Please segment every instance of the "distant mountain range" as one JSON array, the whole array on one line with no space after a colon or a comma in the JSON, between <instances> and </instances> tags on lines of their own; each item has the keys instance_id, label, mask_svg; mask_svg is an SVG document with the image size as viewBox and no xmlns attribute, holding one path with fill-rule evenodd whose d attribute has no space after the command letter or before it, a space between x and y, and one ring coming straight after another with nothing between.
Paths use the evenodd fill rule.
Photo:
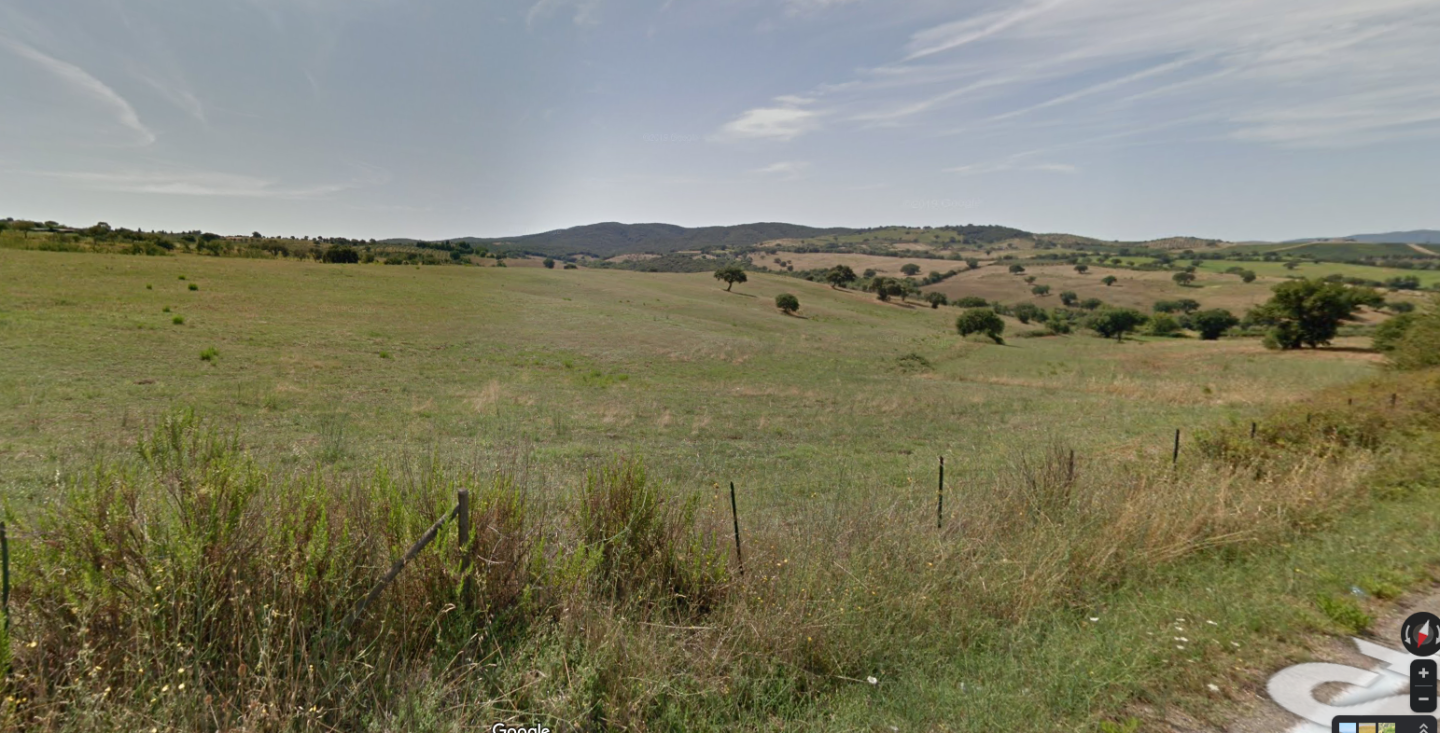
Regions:
<instances>
[{"instance_id":1,"label":"distant mountain range","mask_svg":"<svg viewBox=\"0 0 1440 733\"><path fill-rule=\"evenodd\" d=\"M1298 243L1320 241L1346 240L1365 243L1440 244L1440 230L1425 230L1418 230L1368 234L1357 234L1344 237L1324 238L1311 238L1292 240L1286 243Z\"/></svg>"},{"instance_id":2,"label":"distant mountain range","mask_svg":"<svg viewBox=\"0 0 1440 733\"><path fill-rule=\"evenodd\" d=\"M692 228L660 223L628 224L607 222L514 237L490 238L467 237L448 241L485 245L493 248L515 250L548 255L586 254L606 258L622 254L641 253L664 254L710 246L722 247L747 246L778 239L793 239L854 234L865 230L845 228L819 228L781 223L760 223ZM389 240L412 243L416 240Z\"/></svg>"}]
</instances>

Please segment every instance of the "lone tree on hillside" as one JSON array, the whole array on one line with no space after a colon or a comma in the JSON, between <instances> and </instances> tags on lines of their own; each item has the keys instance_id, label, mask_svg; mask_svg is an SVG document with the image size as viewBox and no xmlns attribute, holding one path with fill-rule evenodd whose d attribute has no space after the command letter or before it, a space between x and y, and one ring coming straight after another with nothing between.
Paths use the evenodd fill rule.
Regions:
<instances>
[{"instance_id":1,"label":"lone tree on hillside","mask_svg":"<svg viewBox=\"0 0 1440 733\"><path fill-rule=\"evenodd\" d=\"M826 272L825 277L826 281L831 284L832 289L844 286L854 282L858 279L852 268L846 265L837 265Z\"/></svg>"},{"instance_id":2,"label":"lone tree on hillside","mask_svg":"<svg viewBox=\"0 0 1440 733\"><path fill-rule=\"evenodd\" d=\"M1049 294L1051 290L1051 286L1047 285L1034 285L1031 290L1034 295L1043 297Z\"/></svg>"},{"instance_id":3,"label":"lone tree on hillside","mask_svg":"<svg viewBox=\"0 0 1440 733\"><path fill-rule=\"evenodd\" d=\"M1244 283L1249 283L1254 282L1257 278L1257 274L1251 270L1243 270L1239 275Z\"/></svg>"},{"instance_id":4,"label":"lone tree on hillside","mask_svg":"<svg viewBox=\"0 0 1440 733\"><path fill-rule=\"evenodd\" d=\"M957 318L956 328L959 334L964 337L974 334L984 334L998 344L1004 344L1002 335L1004 328L1004 322L994 311L988 308L968 309Z\"/></svg>"},{"instance_id":5,"label":"lone tree on hillside","mask_svg":"<svg viewBox=\"0 0 1440 733\"><path fill-rule=\"evenodd\" d=\"M966 258L965 262L968 269L973 270L980 268L980 263L978 259L974 258Z\"/></svg>"},{"instance_id":6,"label":"lone tree on hillside","mask_svg":"<svg viewBox=\"0 0 1440 733\"><path fill-rule=\"evenodd\" d=\"M1188 286L1195 281L1196 277L1193 272L1184 271L1173 274L1172 278L1176 283L1182 286Z\"/></svg>"},{"instance_id":7,"label":"lone tree on hillside","mask_svg":"<svg viewBox=\"0 0 1440 733\"><path fill-rule=\"evenodd\" d=\"M1190 320L1191 325L1199 332L1202 340L1218 340L1228 330L1239 324L1239 319L1226 309L1212 309L1195 313Z\"/></svg>"},{"instance_id":8,"label":"lone tree on hillside","mask_svg":"<svg viewBox=\"0 0 1440 733\"><path fill-rule=\"evenodd\" d=\"M1070 291L1062 291L1059 295L1062 304L1068 307L1076 305L1079 301L1078 295L1074 291Z\"/></svg>"},{"instance_id":9,"label":"lone tree on hillside","mask_svg":"<svg viewBox=\"0 0 1440 733\"><path fill-rule=\"evenodd\" d=\"M1250 313L1251 320L1273 327L1266 338L1266 346L1279 349L1296 349L1306 346L1316 348L1321 345L1328 345L1335 336L1342 321L1352 320L1361 306L1377 307L1383 303L1383 297L1376 291L1367 287L1352 287L1330 281L1306 279L1285 282L1275 286L1271 300L1253 309Z\"/></svg>"},{"instance_id":10,"label":"lone tree on hillside","mask_svg":"<svg viewBox=\"0 0 1440 733\"><path fill-rule=\"evenodd\" d=\"M1011 264L1007 270L1012 274L1021 274L1025 272L1025 268L1019 264Z\"/></svg>"},{"instance_id":11,"label":"lone tree on hillside","mask_svg":"<svg viewBox=\"0 0 1440 733\"><path fill-rule=\"evenodd\" d=\"M939 306L948 304L948 298L943 293L933 292L925 293L925 300L931 304L932 309L938 309Z\"/></svg>"},{"instance_id":12,"label":"lone tree on hillside","mask_svg":"<svg viewBox=\"0 0 1440 733\"><path fill-rule=\"evenodd\" d=\"M726 292L730 292L734 284L746 282L748 278L744 270L737 264L728 264L717 269L714 274L715 279L727 282Z\"/></svg>"},{"instance_id":13,"label":"lone tree on hillside","mask_svg":"<svg viewBox=\"0 0 1440 733\"><path fill-rule=\"evenodd\" d=\"M1113 337L1122 342L1125 334L1135 330L1146 322L1147 317L1138 311L1126 308L1104 308L1090 317L1086 324L1104 338Z\"/></svg>"},{"instance_id":14,"label":"lone tree on hillside","mask_svg":"<svg viewBox=\"0 0 1440 733\"><path fill-rule=\"evenodd\" d=\"M1080 263L1074 266L1074 270L1078 273L1083 275L1087 273L1089 268L1087 264Z\"/></svg>"},{"instance_id":15,"label":"lone tree on hillside","mask_svg":"<svg viewBox=\"0 0 1440 733\"><path fill-rule=\"evenodd\" d=\"M783 293L776 296L775 301L776 307L787 315L792 315L799 310L800 306L798 299L795 295L788 293Z\"/></svg>"},{"instance_id":16,"label":"lone tree on hillside","mask_svg":"<svg viewBox=\"0 0 1440 733\"><path fill-rule=\"evenodd\" d=\"M542 263L545 268L550 269L554 269L556 263L554 259L546 257Z\"/></svg>"},{"instance_id":17,"label":"lone tree on hillside","mask_svg":"<svg viewBox=\"0 0 1440 733\"><path fill-rule=\"evenodd\" d=\"M918 274L921 269L919 265L912 263L907 263L901 267L901 272L906 276L914 276Z\"/></svg>"},{"instance_id":18,"label":"lone tree on hillside","mask_svg":"<svg viewBox=\"0 0 1440 733\"><path fill-rule=\"evenodd\" d=\"M1104 283L1107 287L1111 286L1119 280L1114 275L1108 275L1102 279L1102 283Z\"/></svg>"}]
</instances>

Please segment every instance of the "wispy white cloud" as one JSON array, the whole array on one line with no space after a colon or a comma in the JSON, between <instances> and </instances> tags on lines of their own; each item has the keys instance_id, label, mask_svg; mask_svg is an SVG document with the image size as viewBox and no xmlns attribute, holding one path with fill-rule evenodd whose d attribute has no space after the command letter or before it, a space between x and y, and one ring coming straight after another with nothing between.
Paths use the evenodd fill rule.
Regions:
<instances>
[{"instance_id":1,"label":"wispy white cloud","mask_svg":"<svg viewBox=\"0 0 1440 733\"><path fill-rule=\"evenodd\" d=\"M904 61L912 61L954 49L999 34L1012 27L1036 17L1061 5L1068 0L1047 0L1029 4L1017 9L1008 9L949 23L926 30L914 35L910 44L910 52Z\"/></svg>"},{"instance_id":2,"label":"wispy white cloud","mask_svg":"<svg viewBox=\"0 0 1440 733\"><path fill-rule=\"evenodd\" d=\"M1440 34L1440 5L1432 0L1200 0L1159 5L1149 0L1033 0L1018 7L993 6L964 18L935 23L914 33L892 61L816 87L806 93L839 124L925 130L927 125L1021 145L1063 144L1074 138L1123 133L1132 128L1162 129L1168 120L1208 118L1207 137L1283 146L1348 146L1416 136L1418 128L1435 127L1440 102L1413 91L1440 89L1440 57L1433 53L1433 39ZM1286 111L1302 109L1313 117L1287 121ZM1174 135L1198 133L1193 124L1171 128ZM1034 120L1028 127L1013 126L1020 116Z\"/></svg>"},{"instance_id":3,"label":"wispy white cloud","mask_svg":"<svg viewBox=\"0 0 1440 733\"><path fill-rule=\"evenodd\" d=\"M813 130L819 126L822 113L800 106L809 100L796 97L784 97L776 99L778 106L761 107L748 110L722 127L716 138L722 140L742 140L751 139L788 141Z\"/></svg>"},{"instance_id":4,"label":"wispy white cloud","mask_svg":"<svg viewBox=\"0 0 1440 733\"><path fill-rule=\"evenodd\" d=\"M69 88L108 109L120 124L137 134L140 146L155 143L156 135L142 123L134 107L112 88L78 66L46 54L22 42L0 35L0 45L17 55L39 66L65 83Z\"/></svg>"},{"instance_id":5,"label":"wispy white cloud","mask_svg":"<svg viewBox=\"0 0 1440 733\"><path fill-rule=\"evenodd\" d=\"M599 0L536 0L529 10L526 15L526 25L531 27L556 15L566 8L572 9L571 21L576 25L593 25L598 24L598 18Z\"/></svg>"},{"instance_id":6,"label":"wispy white cloud","mask_svg":"<svg viewBox=\"0 0 1440 733\"><path fill-rule=\"evenodd\" d=\"M1052 162L1035 163L1026 161L1036 157L1045 151L1039 150L1029 150L997 160L945 168L943 172L970 176L1009 171L1033 171L1068 174L1079 173L1079 168L1072 164Z\"/></svg>"},{"instance_id":7,"label":"wispy white cloud","mask_svg":"<svg viewBox=\"0 0 1440 733\"><path fill-rule=\"evenodd\" d=\"M806 161L781 161L754 170L753 172L758 174L779 177L783 179L797 179L811 164Z\"/></svg>"},{"instance_id":8,"label":"wispy white cloud","mask_svg":"<svg viewBox=\"0 0 1440 733\"><path fill-rule=\"evenodd\" d=\"M276 179L209 171L185 170L125 170L114 172L41 172L42 176L74 182L89 189L113 192L186 196L287 199L310 199L357 188L368 183L379 183L373 172L362 178L338 183L315 184L304 186L286 186Z\"/></svg>"},{"instance_id":9,"label":"wispy white cloud","mask_svg":"<svg viewBox=\"0 0 1440 733\"><path fill-rule=\"evenodd\" d=\"M787 15L803 15L821 12L839 7L856 3L862 0L785 0Z\"/></svg>"}]
</instances>

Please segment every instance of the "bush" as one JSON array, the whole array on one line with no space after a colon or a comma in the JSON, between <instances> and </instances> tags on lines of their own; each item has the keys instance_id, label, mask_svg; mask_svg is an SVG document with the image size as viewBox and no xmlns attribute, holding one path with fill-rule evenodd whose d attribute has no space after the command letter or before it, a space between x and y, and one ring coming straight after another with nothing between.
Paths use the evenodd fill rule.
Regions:
<instances>
[{"instance_id":1,"label":"bush","mask_svg":"<svg viewBox=\"0 0 1440 733\"><path fill-rule=\"evenodd\" d=\"M800 306L798 299L795 295L787 293L783 293L776 296L775 301L776 307L789 316L799 310Z\"/></svg>"},{"instance_id":2,"label":"bush","mask_svg":"<svg viewBox=\"0 0 1440 733\"><path fill-rule=\"evenodd\" d=\"M172 319L172 323L175 325L183 325L185 321L184 317L180 315L175 315Z\"/></svg>"},{"instance_id":3,"label":"bush","mask_svg":"<svg viewBox=\"0 0 1440 733\"><path fill-rule=\"evenodd\" d=\"M1003 320L992 310L984 308L969 309L958 317L956 325L957 330L963 338L973 334L982 334L987 336L999 345L1004 343L1002 336L1005 326Z\"/></svg>"},{"instance_id":4,"label":"bush","mask_svg":"<svg viewBox=\"0 0 1440 733\"><path fill-rule=\"evenodd\" d=\"M360 255L354 248L348 245L332 245L325 250L321 256L321 261L326 263L339 264L358 264L360 261Z\"/></svg>"},{"instance_id":5,"label":"bush","mask_svg":"<svg viewBox=\"0 0 1440 733\"><path fill-rule=\"evenodd\" d=\"M980 308L987 307L989 304L985 298L977 296L964 296L954 301L953 305L963 308Z\"/></svg>"},{"instance_id":6,"label":"bush","mask_svg":"<svg viewBox=\"0 0 1440 733\"><path fill-rule=\"evenodd\" d=\"M1227 331L1239 324L1240 320L1227 310L1221 309L1212 309L1195 313L1190 319L1192 327L1199 332L1202 340L1217 340Z\"/></svg>"},{"instance_id":7,"label":"bush","mask_svg":"<svg viewBox=\"0 0 1440 733\"><path fill-rule=\"evenodd\" d=\"M1112 275L1108 275L1102 279L1102 283L1104 283L1107 287L1111 286L1115 283L1118 282L1118 278Z\"/></svg>"},{"instance_id":8,"label":"bush","mask_svg":"<svg viewBox=\"0 0 1440 733\"><path fill-rule=\"evenodd\" d=\"M921 269L919 265L912 263L907 263L901 267L901 271L905 276L912 277L918 274Z\"/></svg>"},{"instance_id":9,"label":"bush","mask_svg":"<svg viewBox=\"0 0 1440 733\"><path fill-rule=\"evenodd\" d=\"M193 291L198 291L199 288L197 284L191 282L188 286L188 290Z\"/></svg>"},{"instance_id":10,"label":"bush","mask_svg":"<svg viewBox=\"0 0 1440 733\"><path fill-rule=\"evenodd\" d=\"M548 257L543 260L543 266L548 269L554 269L556 262L553 258L548 258Z\"/></svg>"},{"instance_id":11,"label":"bush","mask_svg":"<svg viewBox=\"0 0 1440 733\"><path fill-rule=\"evenodd\" d=\"M200 360L208 362L213 362L218 358L219 354L218 350L213 347L208 347L200 353Z\"/></svg>"},{"instance_id":12,"label":"bush","mask_svg":"<svg viewBox=\"0 0 1440 733\"><path fill-rule=\"evenodd\" d=\"M939 306L948 304L948 298L942 293L932 291L925 294L925 300L930 303L933 309L938 309Z\"/></svg>"},{"instance_id":13,"label":"bush","mask_svg":"<svg viewBox=\"0 0 1440 733\"><path fill-rule=\"evenodd\" d=\"M1163 337L1167 337L1179 335L1183 329L1177 319L1171 315L1167 314L1158 314L1150 319L1149 327L1148 331L1150 335Z\"/></svg>"},{"instance_id":14,"label":"bush","mask_svg":"<svg viewBox=\"0 0 1440 733\"><path fill-rule=\"evenodd\" d=\"M1419 316L1406 328L1390 354L1391 364L1399 369L1412 370L1436 366L1440 366L1440 297L1436 299L1429 312Z\"/></svg>"},{"instance_id":15,"label":"bush","mask_svg":"<svg viewBox=\"0 0 1440 733\"><path fill-rule=\"evenodd\" d=\"M1418 318L1414 313L1393 316L1377 326L1373 332L1372 345L1374 349L1383 353L1391 352L1395 350L1406 333Z\"/></svg>"},{"instance_id":16,"label":"bush","mask_svg":"<svg viewBox=\"0 0 1440 733\"><path fill-rule=\"evenodd\" d=\"M1059 296L1061 303L1066 306L1074 306L1078 304L1079 298L1075 291L1066 291L1060 292Z\"/></svg>"},{"instance_id":17,"label":"bush","mask_svg":"<svg viewBox=\"0 0 1440 733\"><path fill-rule=\"evenodd\" d=\"M1047 285L1034 285L1031 290L1032 294L1041 297L1048 295L1051 290L1051 286Z\"/></svg>"}]
</instances>

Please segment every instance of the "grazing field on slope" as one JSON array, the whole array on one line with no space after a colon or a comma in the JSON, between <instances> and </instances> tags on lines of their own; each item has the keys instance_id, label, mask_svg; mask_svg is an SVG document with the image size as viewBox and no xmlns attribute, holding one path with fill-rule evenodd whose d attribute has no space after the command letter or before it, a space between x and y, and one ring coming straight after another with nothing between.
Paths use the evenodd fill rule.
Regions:
<instances>
[{"instance_id":1,"label":"grazing field on slope","mask_svg":"<svg viewBox=\"0 0 1440 733\"><path fill-rule=\"evenodd\" d=\"M1422 287L1431 288L1440 283L1440 271L1432 270L1410 269L1330 262L1319 263L1299 262L1294 269L1287 269L1283 262L1240 262L1208 260L1201 265L1201 270L1220 272L1237 265L1255 272L1262 277L1284 278L1289 277L1322 278L1333 274L1383 282L1392 278L1412 276L1418 278Z\"/></svg>"},{"instance_id":2,"label":"grazing field on slope","mask_svg":"<svg viewBox=\"0 0 1440 733\"><path fill-rule=\"evenodd\" d=\"M1079 274L1069 265L1027 265L1024 276L1036 276L1035 285L1048 285L1051 289L1047 296L1034 296L1022 275L1009 274L1003 262L953 277L924 290L941 292L951 299L972 295L1006 303L1032 302L1049 307L1060 305L1059 293L1072 290L1081 299L1098 298L1109 304L1136 308L1148 313L1155 301L1188 298L1197 300L1207 308L1224 308L1238 314L1268 299L1278 278L1260 278L1248 285L1235 276L1200 272L1191 286L1180 286L1173 281L1174 272L1138 270L1092 266L1086 274ZM1114 285L1106 286L1102 281L1107 275L1118 278Z\"/></svg>"},{"instance_id":3,"label":"grazing field on slope","mask_svg":"<svg viewBox=\"0 0 1440 733\"><path fill-rule=\"evenodd\" d=\"M1078 728L1115 714L1145 690L1195 690L1186 668L1222 675L1235 661L1220 647L1193 665L1167 645L1115 654L1195 594L1124 607L1125 590L1205 547L1266 548L1361 500L1369 453L1308 444L1316 435L1366 435L1368 416L1428 414L1426 405L1384 411L1382 390L1331 397L1313 425L1308 417L1262 422L1258 470L1234 470L1198 449L1192 434L1376 372L1372 355L1345 349L1270 354L1252 340L1104 340L1087 335L964 342L952 332L956 311L874 301L874 296L760 273L728 294L711 276L529 268L410 267L0 251L0 474L21 581L14 635L19 671L49 675L64 705L26 705L17 712L99 729L168 728L457 730L503 720L563 723L565 729L757 729L761 720L803 729L868 729L892 721L969 730L1033 719L1032 672L1049 664L1019 642L1032 630L1083 627L1092 607L1123 626L1092 643L1059 645L1076 653L1044 702L1058 729ZM695 502L701 529L729 531L724 482L736 482L747 572L741 576L725 543L718 573L681 536L680 565L642 564L625 576L600 552L642 525L603 520L640 481L624 470L584 477L619 454L643 459L651 483ZM501 601L470 617L456 610L454 534L421 556L362 623L362 655L323 644L338 617L455 495L434 475L479 474L480 537L522 537L523 547L485 544L482 590ZM160 480L122 461L160 417L186 404L220 428L234 426L245 454L203 463L163 430L144 449ZM246 510L186 523L194 507L230 506L236 486L259 493ZM937 455L948 456L945 528L936 530L935 472ZM1259 617L1220 616L1248 644ZM1186 429L1179 469L1168 464L1174 428ZM799 318L773 307L781 291L800 297ZM506 566L535 573L521 589L506 584ZM176 667L191 687L184 695L170 689ZM189 485L197 501L166 502Z\"/></svg>"},{"instance_id":4,"label":"grazing field on slope","mask_svg":"<svg viewBox=\"0 0 1440 733\"><path fill-rule=\"evenodd\" d=\"M585 460L619 451L645 454L654 469L692 486L733 479L754 490L747 501L770 504L794 498L903 486L945 452L975 472L994 468L1012 451L1054 438L1095 450L1129 443L1163 445L1167 429L1219 420L1371 371L1371 364L1339 354L1267 354L1254 343L1175 341L1118 344L1087 336L1010 340L1006 347L960 340L953 332L955 310L877 303L871 295L761 274L727 294L711 276L576 270L359 266L194 257L141 257L2 251L0 318L6 357L0 365L0 475L9 494L32 490L61 469L112 450L125 450L139 425L176 404L240 425L253 452L292 464L364 468L377 456L433 452L446 459L492 465L522 457L562 482ZM1046 283L1094 283L1094 292L1116 302L1140 289L1134 278L1105 289L1096 273L1081 277L1037 268ZM785 317L772 306L776 293L797 293L802 317ZM1133 296L1137 306L1181 291L1168 282ZM978 283L1009 284L1019 278L985 269ZM943 285L969 292L968 274ZM1190 287L1207 306L1229 304Z\"/></svg>"}]
</instances>

